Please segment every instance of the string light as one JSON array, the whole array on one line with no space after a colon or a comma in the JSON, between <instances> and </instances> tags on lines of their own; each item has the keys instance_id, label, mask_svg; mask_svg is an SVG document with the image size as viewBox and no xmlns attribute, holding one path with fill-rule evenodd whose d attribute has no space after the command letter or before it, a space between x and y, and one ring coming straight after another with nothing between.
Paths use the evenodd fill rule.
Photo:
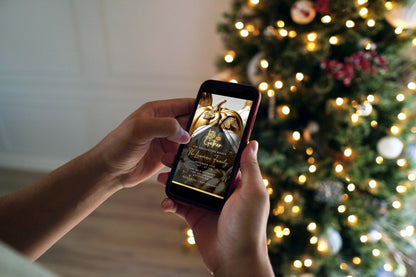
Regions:
<instances>
[{"instance_id":1,"label":"string light","mask_svg":"<svg viewBox=\"0 0 416 277\"><path fill-rule=\"evenodd\" d=\"M353 123L357 123L359 120L359 116L358 115L354 113L354 114L351 115L351 120Z\"/></svg>"},{"instance_id":2,"label":"string light","mask_svg":"<svg viewBox=\"0 0 416 277\"><path fill-rule=\"evenodd\" d=\"M409 173L408 176L408 180L411 181L415 181L416 179L416 174L412 173Z\"/></svg>"},{"instance_id":3,"label":"string light","mask_svg":"<svg viewBox=\"0 0 416 277\"><path fill-rule=\"evenodd\" d=\"M406 159L405 159L401 158L403 159L398 159L396 162L396 163L399 167L403 167L406 166L407 162Z\"/></svg>"},{"instance_id":4,"label":"string light","mask_svg":"<svg viewBox=\"0 0 416 277\"><path fill-rule=\"evenodd\" d=\"M352 260L353 264L357 265L361 264L361 258L357 257L354 257Z\"/></svg>"},{"instance_id":5,"label":"string light","mask_svg":"<svg viewBox=\"0 0 416 277\"><path fill-rule=\"evenodd\" d=\"M381 255L381 251L378 249L373 249L372 252L373 256L377 257Z\"/></svg>"},{"instance_id":6,"label":"string light","mask_svg":"<svg viewBox=\"0 0 416 277\"><path fill-rule=\"evenodd\" d=\"M299 269L300 268L301 268L303 264L302 263L300 260L295 260L293 263L293 265L294 267Z\"/></svg>"},{"instance_id":7,"label":"string light","mask_svg":"<svg viewBox=\"0 0 416 277\"><path fill-rule=\"evenodd\" d=\"M239 21L235 23L235 25L236 29L240 30L244 28L244 26L243 22Z\"/></svg>"},{"instance_id":8,"label":"string light","mask_svg":"<svg viewBox=\"0 0 416 277\"><path fill-rule=\"evenodd\" d=\"M396 188L396 191L400 194L402 194L406 192L407 190L407 188L406 187L402 185L398 185Z\"/></svg>"},{"instance_id":9,"label":"string light","mask_svg":"<svg viewBox=\"0 0 416 277\"><path fill-rule=\"evenodd\" d=\"M399 127L395 125L393 125L390 129L390 130L393 135L397 135L400 131Z\"/></svg>"},{"instance_id":10,"label":"string light","mask_svg":"<svg viewBox=\"0 0 416 277\"><path fill-rule=\"evenodd\" d=\"M273 97L275 95L275 91L271 89L270 88L267 92L267 93L269 97Z\"/></svg>"},{"instance_id":11,"label":"string light","mask_svg":"<svg viewBox=\"0 0 416 277\"><path fill-rule=\"evenodd\" d=\"M372 27L374 27L376 23L374 19L369 19L367 22L367 26Z\"/></svg>"},{"instance_id":12,"label":"string light","mask_svg":"<svg viewBox=\"0 0 416 277\"><path fill-rule=\"evenodd\" d=\"M263 181L263 182L266 188L269 184L269 180L264 178Z\"/></svg>"},{"instance_id":13,"label":"string light","mask_svg":"<svg viewBox=\"0 0 416 277\"><path fill-rule=\"evenodd\" d=\"M298 178L298 180L299 184L303 184L307 181L307 177L303 174L301 174Z\"/></svg>"},{"instance_id":14,"label":"string light","mask_svg":"<svg viewBox=\"0 0 416 277\"><path fill-rule=\"evenodd\" d=\"M399 201L397 200L392 202L392 207L396 209L400 209L402 205L403 204Z\"/></svg>"},{"instance_id":15,"label":"string light","mask_svg":"<svg viewBox=\"0 0 416 277\"><path fill-rule=\"evenodd\" d=\"M287 194L284 198L284 202L289 203L291 203L293 200L293 195L289 194Z\"/></svg>"},{"instance_id":16,"label":"string light","mask_svg":"<svg viewBox=\"0 0 416 277\"><path fill-rule=\"evenodd\" d=\"M331 36L329 39L329 43L333 45L334 45L338 44L339 40L340 39L336 36Z\"/></svg>"},{"instance_id":17,"label":"string light","mask_svg":"<svg viewBox=\"0 0 416 277\"><path fill-rule=\"evenodd\" d=\"M285 22L282 20L278 20L276 23L276 24L279 28L283 28L285 26Z\"/></svg>"},{"instance_id":18,"label":"string light","mask_svg":"<svg viewBox=\"0 0 416 277\"><path fill-rule=\"evenodd\" d=\"M351 192L354 191L356 187L355 186L353 183L350 183L349 185L348 183L347 190Z\"/></svg>"},{"instance_id":19,"label":"string light","mask_svg":"<svg viewBox=\"0 0 416 277\"><path fill-rule=\"evenodd\" d=\"M306 48L308 51L312 52L316 50L316 44L313 42L309 42L308 44L307 42Z\"/></svg>"},{"instance_id":20,"label":"string light","mask_svg":"<svg viewBox=\"0 0 416 277\"><path fill-rule=\"evenodd\" d=\"M259 87L260 90L265 91L269 88L267 87L269 87L267 82L261 82L258 87Z\"/></svg>"},{"instance_id":21,"label":"string light","mask_svg":"<svg viewBox=\"0 0 416 277\"><path fill-rule=\"evenodd\" d=\"M357 0L357 4L359 5L363 5L367 3L369 1L367 0Z\"/></svg>"},{"instance_id":22,"label":"string light","mask_svg":"<svg viewBox=\"0 0 416 277\"><path fill-rule=\"evenodd\" d=\"M299 141L301 137L300 133L298 131L294 131L292 134L292 138L296 141Z\"/></svg>"},{"instance_id":23,"label":"string light","mask_svg":"<svg viewBox=\"0 0 416 277\"><path fill-rule=\"evenodd\" d=\"M311 237L309 242L311 243L309 244L315 245L313 244L317 244L318 240L318 237L314 236Z\"/></svg>"},{"instance_id":24,"label":"string light","mask_svg":"<svg viewBox=\"0 0 416 277\"><path fill-rule=\"evenodd\" d=\"M329 247L328 242L324 240L320 240L322 239L318 240L317 250L320 252L322 252L326 253L328 251Z\"/></svg>"},{"instance_id":25,"label":"string light","mask_svg":"<svg viewBox=\"0 0 416 277\"><path fill-rule=\"evenodd\" d=\"M283 82L279 80L275 82L274 85L277 89L281 89L283 86Z\"/></svg>"},{"instance_id":26,"label":"string light","mask_svg":"<svg viewBox=\"0 0 416 277\"><path fill-rule=\"evenodd\" d=\"M350 225L352 226L356 225L356 224L358 221L358 217L355 215L352 215L348 216L347 220Z\"/></svg>"},{"instance_id":27,"label":"string light","mask_svg":"<svg viewBox=\"0 0 416 277\"><path fill-rule=\"evenodd\" d=\"M342 164L336 164L335 169L336 172L339 173L343 172L344 168Z\"/></svg>"},{"instance_id":28,"label":"string light","mask_svg":"<svg viewBox=\"0 0 416 277\"><path fill-rule=\"evenodd\" d=\"M412 41L413 46L416 46L416 39L415 37Z\"/></svg>"},{"instance_id":29,"label":"string light","mask_svg":"<svg viewBox=\"0 0 416 277\"><path fill-rule=\"evenodd\" d=\"M346 210L346 206L344 205L339 205L337 209L339 213L344 213Z\"/></svg>"},{"instance_id":30,"label":"string light","mask_svg":"<svg viewBox=\"0 0 416 277\"><path fill-rule=\"evenodd\" d=\"M317 169L315 165L310 165L308 170L309 170L310 173L315 173Z\"/></svg>"},{"instance_id":31,"label":"string light","mask_svg":"<svg viewBox=\"0 0 416 277\"><path fill-rule=\"evenodd\" d=\"M306 150L306 154L308 155L312 155L314 151L312 147L308 147Z\"/></svg>"},{"instance_id":32,"label":"string light","mask_svg":"<svg viewBox=\"0 0 416 277\"><path fill-rule=\"evenodd\" d=\"M252 5L256 5L259 4L259 0L250 0L250 2Z\"/></svg>"},{"instance_id":33,"label":"string light","mask_svg":"<svg viewBox=\"0 0 416 277\"><path fill-rule=\"evenodd\" d=\"M351 157L352 153L352 149L348 147L348 149L347 147L344 151L344 156L347 157Z\"/></svg>"},{"instance_id":34,"label":"string light","mask_svg":"<svg viewBox=\"0 0 416 277\"><path fill-rule=\"evenodd\" d=\"M405 97L404 94L400 93L398 95L397 93L396 100L400 102L404 101Z\"/></svg>"},{"instance_id":35,"label":"string light","mask_svg":"<svg viewBox=\"0 0 416 277\"><path fill-rule=\"evenodd\" d=\"M363 244L364 243L368 242L368 236L366 235L362 235L360 236L360 240Z\"/></svg>"},{"instance_id":36,"label":"string light","mask_svg":"<svg viewBox=\"0 0 416 277\"><path fill-rule=\"evenodd\" d=\"M407 117L405 113L402 112L397 115L399 116L397 116L399 120L405 120Z\"/></svg>"},{"instance_id":37,"label":"string light","mask_svg":"<svg viewBox=\"0 0 416 277\"><path fill-rule=\"evenodd\" d=\"M298 81L302 81L304 78L304 74L300 72L296 73L296 80Z\"/></svg>"},{"instance_id":38,"label":"string light","mask_svg":"<svg viewBox=\"0 0 416 277\"><path fill-rule=\"evenodd\" d=\"M382 164L384 160L385 159L381 156L377 156L376 159L376 163L378 164Z\"/></svg>"},{"instance_id":39,"label":"string light","mask_svg":"<svg viewBox=\"0 0 416 277\"><path fill-rule=\"evenodd\" d=\"M285 115L289 115L290 113L290 107L286 105L284 105L283 107L282 105L281 112Z\"/></svg>"},{"instance_id":40,"label":"string light","mask_svg":"<svg viewBox=\"0 0 416 277\"><path fill-rule=\"evenodd\" d=\"M409 82L407 86L409 88L407 89L414 90L416 89L416 83L414 82Z\"/></svg>"},{"instance_id":41,"label":"string light","mask_svg":"<svg viewBox=\"0 0 416 277\"><path fill-rule=\"evenodd\" d=\"M385 4L385 8L388 10L392 10L393 9L393 5L391 1L387 1Z\"/></svg>"},{"instance_id":42,"label":"string light","mask_svg":"<svg viewBox=\"0 0 416 277\"><path fill-rule=\"evenodd\" d=\"M370 101L368 102L372 103L376 100L375 99L374 95L370 94L367 96L367 101Z\"/></svg>"},{"instance_id":43,"label":"string light","mask_svg":"<svg viewBox=\"0 0 416 277\"><path fill-rule=\"evenodd\" d=\"M393 270L393 266L390 264L386 263L386 265L385 263L383 267L384 269L384 270L388 272L392 272Z\"/></svg>"},{"instance_id":44,"label":"string light","mask_svg":"<svg viewBox=\"0 0 416 277\"><path fill-rule=\"evenodd\" d=\"M316 40L317 38L317 34L314 32L312 32L308 34L307 37L308 41L312 42Z\"/></svg>"},{"instance_id":45,"label":"string light","mask_svg":"<svg viewBox=\"0 0 416 277\"><path fill-rule=\"evenodd\" d=\"M364 18L367 17L368 13L368 9L364 7L359 10L359 15Z\"/></svg>"},{"instance_id":46,"label":"string light","mask_svg":"<svg viewBox=\"0 0 416 277\"><path fill-rule=\"evenodd\" d=\"M235 53L234 51L228 51L226 55L224 56L224 60L228 63L230 63L234 61Z\"/></svg>"},{"instance_id":47,"label":"string light","mask_svg":"<svg viewBox=\"0 0 416 277\"><path fill-rule=\"evenodd\" d=\"M305 259L303 263L305 267L311 267L313 263L311 259Z\"/></svg>"},{"instance_id":48,"label":"string light","mask_svg":"<svg viewBox=\"0 0 416 277\"><path fill-rule=\"evenodd\" d=\"M195 245L196 244L194 236L192 229L188 228L186 232L187 236L187 240L188 244L193 245Z\"/></svg>"},{"instance_id":49,"label":"string light","mask_svg":"<svg viewBox=\"0 0 416 277\"><path fill-rule=\"evenodd\" d=\"M288 35L288 31L287 30L282 28L282 29L279 30L279 34L283 37L289 36Z\"/></svg>"},{"instance_id":50,"label":"string light","mask_svg":"<svg viewBox=\"0 0 416 277\"><path fill-rule=\"evenodd\" d=\"M336 101L336 105L340 106L344 103L344 99L340 97L338 97L337 99L336 97L335 103Z\"/></svg>"},{"instance_id":51,"label":"string light","mask_svg":"<svg viewBox=\"0 0 416 277\"><path fill-rule=\"evenodd\" d=\"M402 33L403 32L403 28L399 27L398 27L394 30L395 34L397 34L398 35Z\"/></svg>"},{"instance_id":52,"label":"string light","mask_svg":"<svg viewBox=\"0 0 416 277\"><path fill-rule=\"evenodd\" d=\"M246 38L249 34L248 30L244 29L243 28L240 32L241 37L245 38L245 36Z\"/></svg>"},{"instance_id":53,"label":"string light","mask_svg":"<svg viewBox=\"0 0 416 277\"><path fill-rule=\"evenodd\" d=\"M376 180L373 179L369 181L368 186L373 189L377 187L377 184Z\"/></svg>"},{"instance_id":54,"label":"string light","mask_svg":"<svg viewBox=\"0 0 416 277\"><path fill-rule=\"evenodd\" d=\"M297 214L300 212L300 207L296 205L292 207L292 213Z\"/></svg>"},{"instance_id":55,"label":"string light","mask_svg":"<svg viewBox=\"0 0 416 277\"><path fill-rule=\"evenodd\" d=\"M326 15L322 17L321 20L322 23L327 24L331 22L332 20L331 16L327 15Z\"/></svg>"},{"instance_id":56,"label":"string light","mask_svg":"<svg viewBox=\"0 0 416 277\"><path fill-rule=\"evenodd\" d=\"M295 38L297 35L296 31L292 30L290 32L289 30L288 36L291 38Z\"/></svg>"},{"instance_id":57,"label":"string light","mask_svg":"<svg viewBox=\"0 0 416 277\"><path fill-rule=\"evenodd\" d=\"M355 22L351 20L347 20L345 24L347 28L353 28L355 26Z\"/></svg>"},{"instance_id":58,"label":"string light","mask_svg":"<svg viewBox=\"0 0 416 277\"><path fill-rule=\"evenodd\" d=\"M290 91L292 92L296 92L297 91L297 87L293 85L290 87Z\"/></svg>"},{"instance_id":59,"label":"string light","mask_svg":"<svg viewBox=\"0 0 416 277\"><path fill-rule=\"evenodd\" d=\"M312 222L308 224L307 229L308 231L312 232L316 231L317 227L317 224L314 222Z\"/></svg>"},{"instance_id":60,"label":"string light","mask_svg":"<svg viewBox=\"0 0 416 277\"><path fill-rule=\"evenodd\" d=\"M233 83L237 83L239 82L235 79L231 79L230 81L229 79L229 82Z\"/></svg>"}]
</instances>

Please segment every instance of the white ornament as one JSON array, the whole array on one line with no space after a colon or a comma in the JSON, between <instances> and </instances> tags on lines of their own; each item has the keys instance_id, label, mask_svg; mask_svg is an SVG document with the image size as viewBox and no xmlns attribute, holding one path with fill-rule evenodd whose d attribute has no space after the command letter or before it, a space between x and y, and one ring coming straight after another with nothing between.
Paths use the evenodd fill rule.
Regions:
<instances>
[{"instance_id":1,"label":"white ornament","mask_svg":"<svg viewBox=\"0 0 416 277\"><path fill-rule=\"evenodd\" d=\"M373 107L370 103L366 103L362 105L359 105L357 109L357 114L364 117L370 115L373 109Z\"/></svg>"},{"instance_id":2,"label":"white ornament","mask_svg":"<svg viewBox=\"0 0 416 277\"><path fill-rule=\"evenodd\" d=\"M329 249L330 253L334 254L338 253L341 249L343 243L342 238L338 231L331 227L328 227L326 231L326 235L328 242Z\"/></svg>"},{"instance_id":3,"label":"white ornament","mask_svg":"<svg viewBox=\"0 0 416 277\"><path fill-rule=\"evenodd\" d=\"M300 24L307 24L311 22L312 22L316 15L316 12L314 8L314 4L312 1L306 0L299 0L294 3L291 8L291 17L294 22Z\"/></svg>"},{"instance_id":4,"label":"white ornament","mask_svg":"<svg viewBox=\"0 0 416 277\"><path fill-rule=\"evenodd\" d=\"M406 28L415 28L416 26L416 0L411 0L404 6L402 6L393 10L386 14L385 18L391 25L395 27Z\"/></svg>"},{"instance_id":5,"label":"white ornament","mask_svg":"<svg viewBox=\"0 0 416 277\"><path fill-rule=\"evenodd\" d=\"M396 158L402 153L404 145L402 141L396 137L392 136L388 136L379 140L377 144L377 149L379 154L385 158L390 159L394 159Z\"/></svg>"},{"instance_id":6,"label":"white ornament","mask_svg":"<svg viewBox=\"0 0 416 277\"><path fill-rule=\"evenodd\" d=\"M260 61L263 57L264 56L263 53L259 52L251 58L251 59L247 65L247 76L250 82L253 86L257 86L260 82L261 80L259 77L259 65Z\"/></svg>"}]
</instances>

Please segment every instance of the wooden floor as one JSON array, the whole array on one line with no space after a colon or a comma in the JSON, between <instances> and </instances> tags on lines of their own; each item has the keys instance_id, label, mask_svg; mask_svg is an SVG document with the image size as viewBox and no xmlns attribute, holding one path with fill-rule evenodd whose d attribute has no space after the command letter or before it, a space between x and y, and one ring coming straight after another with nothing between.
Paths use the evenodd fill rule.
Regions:
<instances>
[{"instance_id":1,"label":"wooden floor","mask_svg":"<svg viewBox=\"0 0 416 277\"><path fill-rule=\"evenodd\" d=\"M62 276L70 277L89 276L149 276L180 277L195 276L210 276L203 264L196 249L190 250L185 246L185 237L184 230L186 226L180 219L173 215L163 213L160 208L160 203L164 196L164 188L158 184L150 182L138 187L118 192L64 237L38 260L41 265ZM0 168L0 194L4 194L30 183L44 175L40 173L6 170Z\"/></svg>"}]
</instances>

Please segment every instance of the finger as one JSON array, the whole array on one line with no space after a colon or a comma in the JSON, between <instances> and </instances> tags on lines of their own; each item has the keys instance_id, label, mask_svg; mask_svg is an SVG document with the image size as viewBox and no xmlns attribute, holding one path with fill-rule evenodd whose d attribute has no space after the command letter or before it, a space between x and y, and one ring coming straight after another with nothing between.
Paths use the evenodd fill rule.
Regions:
<instances>
[{"instance_id":1,"label":"finger","mask_svg":"<svg viewBox=\"0 0 416 277\"><path fill-rule=\"evenodd\" d=\"M242 154L240 163L241 177L241 187L244 189L251 189L263 191L266 191L262 179L263 179L261 173L257 160L258 143L255 141L251 141L245 148Z\"/></svg>"},{"instance_id":2,"label":"finger","mask_svg":"<svg viewBox=\"0 0 416 277\"><path fill-rule=\"evenodd\" d=\"M136 118L133 122L134 125L133 128L134 137L138 139L139 143L148 142L156 138L166 138L172 142L181 143L187 143L190 138L189 134L182 128L176 119L172 118L152 118L151 120L147 118Z\"/></svg>"},{"instance_id":3,"label":"finger","mask_svg":"<svg viewBox=\"0 0 416 277\"><path fill-rule=\"evenodd\" d=\"M180 217L184 219L185 219L187 214L188 214L189 210L191 207L187 205L182 204L173 200L169 198L165 198L162 202L161 205L164 212L167 212L174 213Z\"/></svg>"},{"instance_id":4,"label":"finger","mask_svg":"<svg viewBox=\"0 0 416 277\"><path fill-rule=\"evenodd\" d=\"M173 163L174 163L175 157L176 154L171 152L165 154L161 157L161 161L165 166L172 167Z\"/></svg>"},{"instance_id":5,"label":"finger","mask_svg":"<svg viewBox=\"0 0 416 277\"><path fill-rule=\"evenodd\" d=\"M142 105L143 109L148 109L147 113L150 112L156 117L178 117L184 115L190 114L192 112L195 101L195 99L191 98L181 98L177 99L163 100L150 102L143 106Z\"/></svg>"},{"instance_id":6,"label":"finger","mask_svg":"<svg viewBox=\"0 0 416 277\"><path fill-rule=\"evenodd\" d=\"M164 173L160 173L157 177L157 180L160 184L165 185L166 185L168 178L170 173L168 172L162 172Z\"/></svg>"}]
</instances>

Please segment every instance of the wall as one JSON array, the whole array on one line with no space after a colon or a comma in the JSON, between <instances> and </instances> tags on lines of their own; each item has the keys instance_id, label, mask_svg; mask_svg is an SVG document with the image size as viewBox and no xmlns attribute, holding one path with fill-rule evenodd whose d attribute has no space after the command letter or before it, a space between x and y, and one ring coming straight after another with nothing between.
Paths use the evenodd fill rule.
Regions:
<instances>
[{"instance_id":1,"label":"wall","mask_svg":"<svg viewBox=\"0 0 416 277\"><path fill-rule=\"evenodd\" d=\"M50 170L90 148L117 125L122 119L146 101L177 97L194 96L200 83L215 75L214 60L223 53L220 37L215 30L223 12L229 8L229 1L215 0L154 0L150 1L138 0L36 0L1 0L0 5L0 166L5 167L42 170Z\"/></svg>"}]
</instances>

